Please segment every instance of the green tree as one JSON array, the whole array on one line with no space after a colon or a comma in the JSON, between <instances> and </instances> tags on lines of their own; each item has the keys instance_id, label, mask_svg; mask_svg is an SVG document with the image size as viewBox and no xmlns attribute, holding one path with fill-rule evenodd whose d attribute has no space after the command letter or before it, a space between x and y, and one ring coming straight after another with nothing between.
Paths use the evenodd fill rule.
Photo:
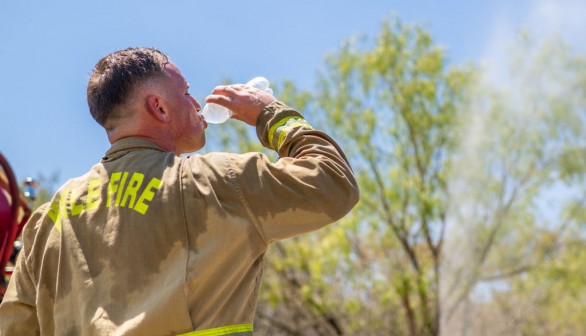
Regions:
<instances>
[{"instance_id":1,"label":"green tree","mask_svg":"<svg viewBox=\"0 0 586 336\"><path fill-rule=\"evenodd\" d=\"M397 19L384 24L376 41L363 40L346 43L339 52L327 58L326 70L320 75L318 92L305 112L310 121L325 129L341 142L357 174L362 191L360 204L350 216L328 229L278 245L278 253L269 254L267 277L262 294L272 308L268 313L260 309L260 317L270 316L272 324L288 325L287 334L309 334L310 327L318 334L357 334L436 335L439 331L439 280L441 249L446 223L446 180L457 105L464 88L473 78L473 71L465 68L447 69L444 50L434 44L429 34L422 28L405 25ZM292 324L291 315L301 322ZM299 330L298 325L310 326ZM298 299L292 302L296 291Z\"/></svg>"},{"instance_id":2,"label":"green tree","mask_svg":"<svg viewBox=\"0 0 586 336\"><path fill-rule=\"evenodd\" d=\"M459 253L468 257L446 262L443 269L450 299L443 307L446 329L452 333L476 335L481 330L488 334L510 335L581 334L585 329L585 323L564 313L570 307L578 309L574 293L584 289L585 283L571 278L580 274L574 270L583 258L576 250L584 244L584 209L586 205L584 190L586 148L584 129L586 122L586 61L583 56L576 55L559 38L549 38L537 41L521 33L509 52L510 70L500 83L478 82L467 105L473 113L467 124L478 126L462 133L461 138L469 140L457 153L455 163L468 166L457 179L449 180L458 182L449 197L460 205L451 212L457 223L466 224L462 234L451 232L447 235L453 240L445 254ZM483 288L485 298L479 299L478 287Z\"/></svg>"},{"instance_id":3,"label":"green tree","mask_svg":"<svg viewBox=\"0 0 586 336\"><path fill-rule=\"evenodd\" d=\"M518 45L510 54L511 66L504 86L486 81L482 67L448 66L445 50L435 44L425 28L407 25L395 18L384 23L376 39L356 39L346 42L337 53L327 56L325 69L319 74L317 92L301 91L288 81L276 88L277 97L303 112L310 123L331 133L346 152L361 186L361 201L354 211L340 222L311 234L274 244L267 255L265 276L255 323L259 329L270 335L437 335L441 332L452 335L480 334L479 330L493 330L501 334L527 332L533 320L526 314L510 314L513 307L502 302L509 294L545 314L553 308L554 291L548 293L550 300L529 300L524 282L553 276L547 261L568 258L562 264L570 270L579 262L565 246L580 246L584 239L574 234L575 242L571 243L563 235L578 230L583 220L584 193L570 196L555 209L568 208L567 212L542 210L544 195L560 187L583 182L585 174L584 153L585 79L583 59L576 57L557 39L540 44L521 34ZM223 143L232 149L257 150L251 131L231 122L235 130L224 134Z\"/></svg>"},{"instance_id":4,"label":"green tree","mask_svg":"<svg viewBox=\"0 0 586 336\"><path fill-rule=\"evenodd\" d=\"M396 19L385 24L371 48L348 43L335 55L329 56L327 72L321 76L318 102L324 116L323 125L336 134L336 138L342 139L357 173L362 191L362 200L356 212L358 219L351 228L351 257L358 258L367 249L373 256L359 268L354 266L349 275L350 282L360 284L353 290L357 302L367 292L377 309L365 306L359 316L370 316L359 326L369 334L381 334L393 330L402 335L438 335L440 325L440 309L439 296L442 248L446 226L446 212L448 207L447 182L454 139L453 134L458 114L458 107L466 88L474 78L474 70L465 67L448 69L444 50L435 44L427 31L420 27L406 25ZM354 282L350 275L355 272L369 275Z\"/></svg>"}]
</instances>

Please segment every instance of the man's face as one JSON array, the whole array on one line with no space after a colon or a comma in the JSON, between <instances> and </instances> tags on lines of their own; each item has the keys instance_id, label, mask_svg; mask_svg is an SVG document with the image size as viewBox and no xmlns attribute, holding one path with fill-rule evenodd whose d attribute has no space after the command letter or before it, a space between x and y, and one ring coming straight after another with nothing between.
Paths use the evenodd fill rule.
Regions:
<instances>
[{"instance_id":1,"label":"man's face","mask_svg":"<svg viewBox=\"0 0 586 336\"><path fill-rule=\"evenodd\" d=\"M170 118L170 125L172 132L175 146L175 150L177 154L193 152L202 148L205 144L205 129L208 125L199 113L201 107L197 100L188 93L189 85L177 67L171 61L164 67L169 77L166 81L165 100Z\"/></svg>"}]
</instances>

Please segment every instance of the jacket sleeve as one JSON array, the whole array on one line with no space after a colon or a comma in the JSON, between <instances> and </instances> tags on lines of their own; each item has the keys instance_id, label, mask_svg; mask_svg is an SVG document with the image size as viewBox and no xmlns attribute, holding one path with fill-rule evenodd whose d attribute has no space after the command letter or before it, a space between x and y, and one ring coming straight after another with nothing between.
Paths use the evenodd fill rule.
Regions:
<instances>
[{"instance_id":1,"label":"jacket sleeve","mask_svg":"<svg viewBox=\"0 0 586 336\"><path fill-rule=\"evenodd\" d=\"M355 206L359 198L359 189L351 168L344 154L335 141L322 131L316 130L305 121L300 113L280 102L276 102L264 108L257 123L257 134L263 146L277 151L280 159L274 163L270 162L267 157L261 154L248 154L246 159L238 160L235 171L240 173L236 176L242 196L256 219L259 230L267 243L318 229L343 217Z\"/></svg>"},{"instance_id":2,"label":"jacket sleeve","mask_svg":"<svg viewBox=\"0 0 586 336\"><path fill-rule=\"evenodd\" d=\"M36 307L36 287L29 265L31 240L26 238L27 234L33 231L28 226L34 226L39 217L47 209L41 206L31 217L27 223L23 235L25 236L24 247L19 254L14 272L10 280L6 294L0 306L0 335L40 335L40 330Z\"/></svg>"}]
</instances>

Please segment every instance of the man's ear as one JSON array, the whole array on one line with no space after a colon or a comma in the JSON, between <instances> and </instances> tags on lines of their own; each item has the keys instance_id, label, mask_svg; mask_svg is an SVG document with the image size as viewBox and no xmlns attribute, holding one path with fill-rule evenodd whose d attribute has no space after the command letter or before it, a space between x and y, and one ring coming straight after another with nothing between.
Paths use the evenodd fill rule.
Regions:
<instances>
[{"instance_id":1,"label":"man's ear","mask_svg":"<svg viewBox=\"0 0 586 336\"><path fill-rule=\"evenodd\" d=\"M157 120L165 123L169 121L169 115L166 108L165 103L162 97L155 95L147 95L147 107L150 114Z\"/></svg>"}]
</instances>

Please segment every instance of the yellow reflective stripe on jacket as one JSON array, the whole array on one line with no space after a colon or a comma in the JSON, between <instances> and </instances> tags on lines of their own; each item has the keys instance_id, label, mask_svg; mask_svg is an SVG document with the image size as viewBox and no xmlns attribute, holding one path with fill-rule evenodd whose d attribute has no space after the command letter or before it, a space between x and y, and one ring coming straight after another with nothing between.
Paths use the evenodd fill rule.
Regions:
<instances>
[{"instance_id":1,"label":"yellow reflective stripe on jacket","mask_svg":"<svg viewBox=\"0 0 586 336\"><path fill-rule=\"evenodd\" d=\"M237 325L233 325L221 327L210 329L195 331L178 335L176 336L213 336L230 335L234 335L242 333L247 333L247 335L252 335L253 329L253 324L239 324Z\"/></svg>"},{"instance_id":2,"label":"yellow reflective stripe on jacket","mask_svg":"<svg viewBox=\"0 0 586 336\"><path fill-rule=\"evenodd\" d=\"M305 127L310 129L314 129L304 119L298 116L290 116L283 119L276 123L269 129L268 136L268 141L272 149L277 150L279 148L287 134L293 129L299 127ZM276 143L273 142L277 139Z\"/></svg>"}]
</instances>

